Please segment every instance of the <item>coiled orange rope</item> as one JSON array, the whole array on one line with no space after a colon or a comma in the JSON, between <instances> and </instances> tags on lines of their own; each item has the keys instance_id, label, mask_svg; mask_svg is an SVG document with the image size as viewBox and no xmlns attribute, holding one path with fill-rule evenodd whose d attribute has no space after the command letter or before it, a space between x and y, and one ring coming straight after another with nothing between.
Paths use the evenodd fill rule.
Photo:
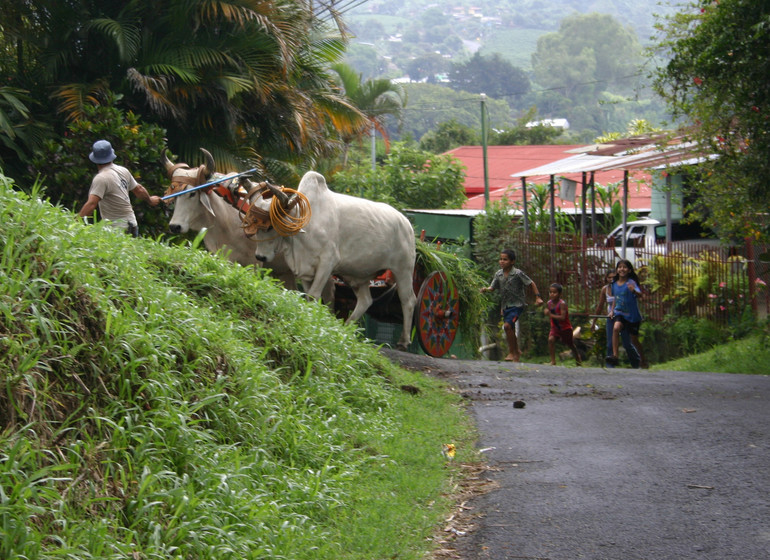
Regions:
<instances>
[{"instance_id":1,"label":"coiled orange rope","mask_svg":"<svg viewBox=\"0 0 770 560\"><path fill-rule=\"evenodd\" d=\"M294 206L298 209L296 217L289 213L291 209L284 208L276 196L272 197L269 213L270 217L270 222L278 234L284 237L295 235L309 222L312 213L309 201L305 195L295 190L283 187L283 192L290 197L297 196L297 202Z\"/></svg>"}]
</instances>

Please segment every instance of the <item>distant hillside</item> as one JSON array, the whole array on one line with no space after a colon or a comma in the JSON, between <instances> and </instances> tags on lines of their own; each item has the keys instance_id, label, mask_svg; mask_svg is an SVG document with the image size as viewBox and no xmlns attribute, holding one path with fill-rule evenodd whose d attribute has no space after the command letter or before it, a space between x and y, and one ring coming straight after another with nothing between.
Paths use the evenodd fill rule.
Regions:
<instances>
[{"instance_id":1,"label":"distant hillside","mask_svg":"<svg viewBox=\"0 0 770 560\"><path fill-rule=\"evenodd\" d=\"M668 14L674 12L676 3L672 0L554 0L504 0L500 2L460 0L442 3L425 0L405 0L401 2L370 0L345 13L345 19L355 36L354 43L363 43L374 46L378 55L397 59L400 55L417 56L421 53L438 53L451 59L461 58L469 54L462 42L478 42L482 54L500 53L514 65L526 70L531 66L531 55L535 50L538 37L544 33L557 30L562 19L573 13L596 13L608 14L636 31L642 44L647 44L653 34L656 14ZM446 22L426 18L434 10L446 16ZM430 28L444 25L448 27L431 37ZM413 30L416 25L427 31L417 36ZM448 36L457 36L457 41L448 41Z\"/></svg>"},{"instance_id":2,"label":"distant hillside","mask_svg":"<svg viewBox=\"0 0 770 560\"><path fill-rule=\"evenodd\" d=\"M646 70L635 77L637 64L643 58L642 48L650 42L657 14L663 16L675 12L674 3L655 0L505 0L498 2L458 0L454 2L438 3L425 0L405 0L401 2L371 0L344 14L353 37L345 59L365 79L388 78L453 88L453 72L466 72L466 85L468 69L462 67L476 52L490 61L496 54L515 68L498 72L488 69L471 79L478 88L469 90L469 96L484 91L493 98L507 101L510 115L499 122L505 126L534 106L542 118L565 118L569 120L573 142L589 142L605 132L624 132L630 122L640 119L660 127L669 119L665 106L654 94L645 79ZM540 75L536 76L532 66L532 56L537 50L538 41L544 34L558 32L563 18L574 14L612 16L601 18L609 26L582 34L571 32L570 37L604 37L601 31L621 26L637 35L638 43L632 51L611 51L617 60L617 67L628 66L623 79L604 80L596 68L583 75L586 87L574 88L582 83L567 71L571 66L558 58L539 65ZM418 140L437 123L448 119L436 113L436 102L418 104L419 94L409 97L409 120L400 130L389 130L395 140L405 131ZM495 77L524 70L531 87L525 95L514 94L520 89L495 89ZM478 120L476 116L464 119L460 114L464 108L445 99L439 109L459 121ZM560 56L552 48L549 55ZM568 52L580 52L579 46ZM543 68L549 68L546 79ZM589 16L583 20L597 20Z\"/></svg>"},{"instance_id":3,"label":"distant hillside","mask_svg":"<svg viewBox=\"0 0 770 560\"><path fill-rule=\"evenodd\" d=\"M370 0L361 4L346 14L346 17L366 15L397 16L411 20L428 9L437 7L446 13L451 14L461 23L466 19L500 18L505 26L549 31L557 29L562 18L573 13L588 13L595 12L612 15L624 24L633 26L639 33L639 38L644 44L652 33L656 14L672 13L680 2L676 0L527 0L504 0L498 1L454 0L446 2L437 2L429 0L404 0L400 2L392 2L388 0ZM469 15L467 11L473 8L478 9ZM497 23L492 21L488 27L493 27ZM465 16L459 15L465 10Z\"/></svg>"},{"instance_id":4,"label":"distant hillside","mask_svg":"<svg viewBox=\"0 0 770 560\"><path fill-rule=\"evenodd\" d=\"M500 29L490 34L485 40L479 50L482 55L487 56L498 52L513 65L527 71L531 70L531 55L536 49L538 37L547 32L546 30L528 29Z\"/></svg>"}]
</instances>

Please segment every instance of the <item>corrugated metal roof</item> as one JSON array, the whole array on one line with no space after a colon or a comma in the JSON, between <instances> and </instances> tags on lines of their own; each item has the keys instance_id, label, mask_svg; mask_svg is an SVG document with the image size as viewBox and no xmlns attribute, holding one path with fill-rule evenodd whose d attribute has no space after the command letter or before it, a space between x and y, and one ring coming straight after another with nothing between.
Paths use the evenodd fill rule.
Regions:
<instances>
[{"instance_id":1,"label":"corrugated metal roof","mask_svg":"<svg viewBox=\"0 0 770 560\"><path fill-rule=\"evenodd\" d=\"M608 164L613 158L606 156L593 156L585 154L578 154L534 168L521 171L510 175L513 177L528 177L557 175L586 172L600 169L602 165Z\"/></svg>"},{"instance_id":2,"label":"corrugated metal roof","mask_svg":"<svg viewBox=\"0 0 770 560\"><path fill-rule=\"evenodd\" d=\"M678 138L669 141L664 145L660 143L664 137L660 136L623 139L606 145L602 144L591 151L585 152L543 165L514 173L511 177L525 177L559 175L571 173L621 170L660 169L705 157L696 143Z\"/></svg>"},{"instance_id":3,"label":"corrugated metal roof","mask_svg":"<svg viewBox=\"0 0 770 560\"><path fill-rule=\"evenodd\" d=\"M511 174L524 169L528 169L561 159L569 155L570 150L583 147L579 145L538 145L534 146L487 146L487 177L490 191L508 187L517 181L511 178ZM462 146L446 152L446 155L455 156L466 168L465 189L467 197L485 192L484 180L483 153L483 146Z\"/></svg>"},{"instance_id":4,"label":"corrugated metal roof","mask_svg":"<svg viewBox=\"0 0 770 560\"><path fill-rule=\"evenodd\" d=\"M544 150L548 146L496 147L504 153L515 148L529 149L543 157L552 156L535 166L517 169L500 160L501 167L495 167L497 174L506 169L510 174L506 180L490 181L489 198L491 202L504 197L519 201L522 196L521 181L525 180L528 184L548 182L553 175L557 181L562 177L578 182L578 199L582 188L582 173L593 173L595 182L604 185L621 181L627 170L633 181L629 191L629 210L640 212L651 211L651 184L649 170L692 164L714 156L705 154L697 145L683 136L671 137L662 132L621 139L607 143L579 146L560 146L563 150L562 157L558 157L558 152ZM456 149L462 153L468 148L476 148L478 156L478 172L480 188L467 188L472 182L466 178L466 193L469 197L463 207L470 209L483 209L486 204L483 185L483 170L481 158L481 147L466 147ZM558 186L556 196L557 204L564 210L575 208L575 202L560 199ZM488 150L488 167L492 176L492 156Z\"/></svg>"}]
</instances>

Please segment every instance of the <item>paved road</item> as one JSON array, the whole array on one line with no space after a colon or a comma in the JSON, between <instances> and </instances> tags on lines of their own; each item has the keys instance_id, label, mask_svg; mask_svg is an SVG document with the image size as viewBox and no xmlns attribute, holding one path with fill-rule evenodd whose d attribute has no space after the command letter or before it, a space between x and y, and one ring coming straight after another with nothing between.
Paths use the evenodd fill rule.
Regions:
<instances>
[{"instance_id":1,"label":"paved road","mask_svg":"<svg viewBox=\"0 0 770 560\"><path fill-rule=\"evenodd\" d=\"M449 544L459 559L637 560L668 559L687 560L770 559L770 376L756 376L590 368L566 368L535 365L414 358L386 350L392 359L450 380L470 399L480 432L479 448L493 448L485 453L490 465L500 469L488 475L498 484L497 489L472 499L475 530ZM513 408L516 400L525 402L525 408Z\"/></svg>"}]
</instances>

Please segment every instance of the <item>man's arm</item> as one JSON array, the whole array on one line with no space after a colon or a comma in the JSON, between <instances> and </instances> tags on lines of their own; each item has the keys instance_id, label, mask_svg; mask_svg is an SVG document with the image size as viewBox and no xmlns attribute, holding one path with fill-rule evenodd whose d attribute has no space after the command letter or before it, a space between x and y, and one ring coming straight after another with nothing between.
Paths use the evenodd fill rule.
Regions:
<instances>
[{"instance_id":1,"label":"man's arm","mask_svg":"<svg viewBox=\"0 0 770 560\"><path fill-rule=\"evenodd\" d=\"M137 183L137 184L131 192L135 194L136 197L147 202L152 206L156 206L160 203L161 199L159 196L150 195L146 189L142 185Z\"/></svg>"},{"instance_id":2,"label":"man's arm","mask_svg":"<svg viewBox=\"0 0 770 560\"><path fill-rule=\"evenodd\" d=\"M78 213L79 217L87 217L92 215L101 200L99 196L91 193L81 209Z\"/></svg>"}]
</instances>

